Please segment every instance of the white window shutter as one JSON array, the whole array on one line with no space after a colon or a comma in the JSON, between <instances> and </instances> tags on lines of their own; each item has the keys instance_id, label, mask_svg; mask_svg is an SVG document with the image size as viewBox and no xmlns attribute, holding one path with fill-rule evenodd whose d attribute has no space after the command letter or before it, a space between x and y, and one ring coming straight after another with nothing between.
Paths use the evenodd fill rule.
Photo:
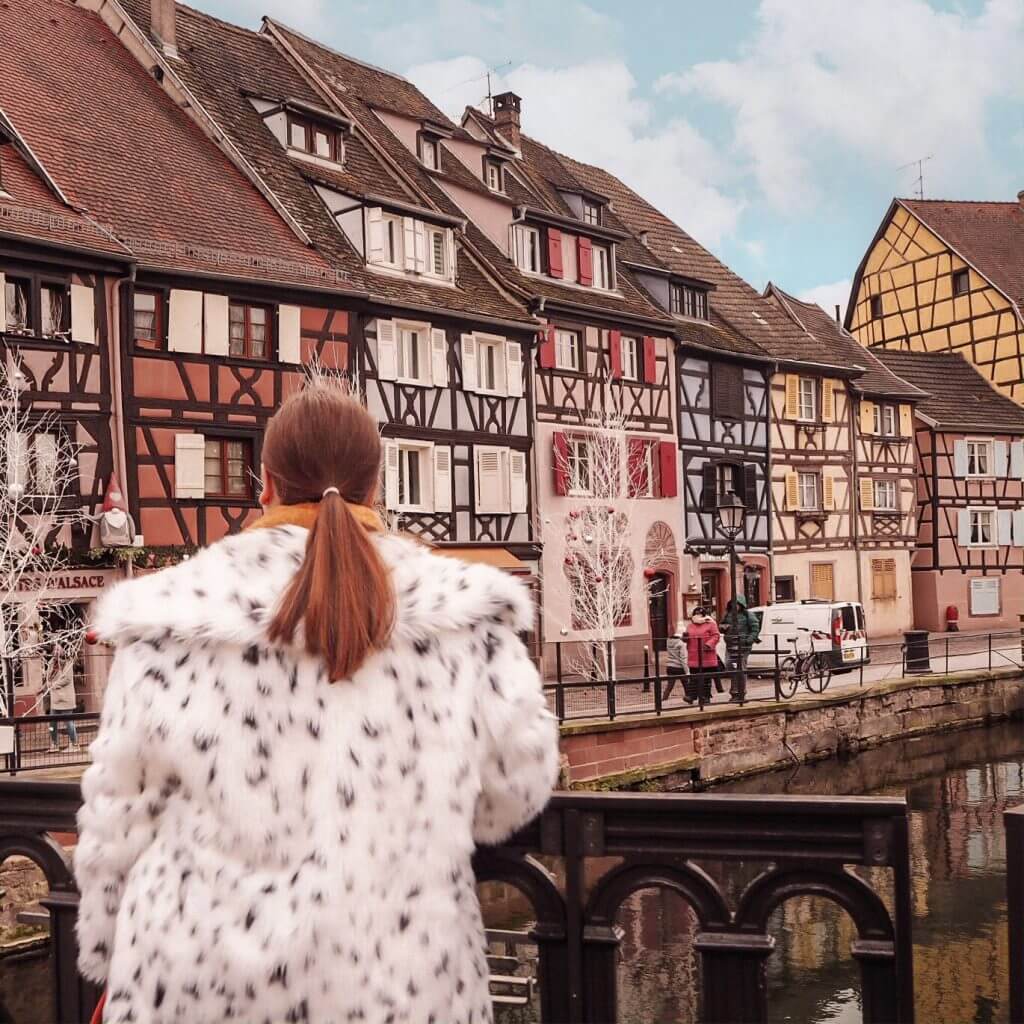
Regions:
<instances>
[{"instance_id":1,"label":"white window shutter","mask_svg":"<svg viewBox=\"0 0 1024 1024\"><path fill-rule=\"evenodd\" d=\"M1007 476L1008 462L1008 446L1006 442L997 440L993 444L993 453L994 473L997 478L1003 479Z\"/></svg>"},{"instance_id":2,"label":"white window shutter","mask_svg":"<svg viewBox=\"0 0 1024 1024\"><path fill-rule=\"evenodd\" d=\"M33 441L34 472L36 488L39 493L48 495L54 493L58 469L58 447L55 435L47 433L35 434Z\"/></svg>"},{"instance_id":3,"label":"white window shutter","mask_svg":"<svg viewBox=\"0 0 1024 1024\"><path fill-rule=\"evenodd\" d=\"M414 269L419 273L424 273L427 268L427 234L425 225L419 221L414 221Z\"/></svg>"},{"instance_id":4,"label":"white window shutter","mask_svg":"<svg viewBox=\"0 0 1024 1024\"><path fill-rule=\"evenodd\" d=\"M1019 441L1015 441L1011 443L1010 454L1010 474L1013 479L1024 479L1024 442Z\"/></svg>"},{"instance_id":5,"label":"white window shutter","mask_svg":"<svg viewBox=\"0 0 1024 1024\"><path fill-rule=\"evenodd\" d=\"M1013 512L1009 509L999 509L997 512L997 530L996 543L999 545L1012 545Z\"/></svg>"},{"instance_id":6,"label":"white window shutter","mask_svg":"<svg viewBox=\"0 0 1024 1024\"><path fill-rule=\"evenodd\" d=\"M446 229L445 252L446 264L445 271L445 276L449 281L454 281L456 276L456 260L457 258L454 233L452 229Z\"/></svg>"},{"instance_id":7,"label":"white window shutter","mask_svg":"<svg viewBox=\"0 0 1024 1024\"><path fill-rule=\"evenodd\" d=\"M186 433L175 434L175 497L181 499L195 499L205 497L205 438L202 434Z\"/></svg>"},{"instance_id":8,"label":"white window shutter","mask_svg":"<svg viewBox=\"0 0 1024 1024\"><path fill-rule=\"evenodd\" d=\"M525 513L527 509L528 492L527 494L526 454L518 451L509 451L509 509L511 513Z\"/></svg>"},{"instance_id":9,"label":"white window shutter","mask_svg":"<svg viewBox=\"0 0 1024 1024\"><path fill-rule=\"evenodd\" d=\"M368 208L367 215L367 232L368 236L367 259L369 263L382 263L384 255L384 227L382 210L378 207Z\"/></svg>"},{"instance_id":10,"label":"white window shutter","mask_svg":"<svg viewBox=\"0 0 1024 1024\"><path fill-rule=\"evenodd\" d=\"M969 546L971 537L970 512L968 509L960 509L958 512L958 545L962 547Z\"/></svg>"},{"instance_id":11,"label":"white window shutter","mask_svg":"<svg viewBox=\"0 0 1024 1024\"><path fill-rule=\"evenodd\" d=\"M298 365L302 363L301 344L301 308L293 305L281 305L278 309L278 357L281 362Z\"/></svg>"},{"instance_id":12,"label":"white window shutter","mask_svg":"<svg viewBox=\"0 0 1024 1024\"><path fill-rule=\"evenodd\" d=\"M27 491L29 480L29 435L22 432L11 432L8 439L7 474L7 487L15 486Z\"/></svg>"},{"instance_id":13,"label":"white window shutter","mask_svg":"<svg viewBox=\"0 0 1024 1024\"><path fill-rule=\"evenodd\" d=\"M438 445L433 448L433 480L434 512L452 512L452 449L448 446Z\"/></svg>"},{"instance_id":14,"label":"white window shutter","mask_svg":"<svg viewBox=\"0 0 1024 1024\"><path fill-rule=\"evenodd\" d=\"M6 284L5 275L0 271L0 330L5 329L7 321L6 304Z\"/></svg>"},{"instance_id":15,"label":"white window shutter","mask_svg":"<svg viewBox=\"0 0 1024 1024\"><path fill-rule=\"evenodd\" d=\"M171 289L169 299L168 328L168 350L189 353L202 353L203 302L203 292L180 289Z\"/></svg>"},{"instance_id":16,"label":"white window shutter","mask_svg":"<svg viewBox=\"0 0 1024 1024\"><path fill-rule=\"evenodd\" d=\"M1024 547L1024 509L1018 509L1013 511L1013 521L1012 540L1013 546Z\"/></svg>"},{"instance_id":17,"label":"white window shutter","mask_svg":"<svg viewBox=\"0 0 1024 1024\"><path fill-rule=\"evenodd\" d=\"M415 271L417 267L416 246L416 229L417 223L412 217L402 217L403 241L403 265L406 270Z\"/></svg>"},{"instance_id":18,"label":"white window shutter","mask_svg":"<svg viewBox=\"0 0 1024 1024\"><path fill-rule=\"evenodd\" d=\"M477 344L474 334L461 334L462 375L463 389L467 391L478 391Z\"/></svg>"},{"instance_id":19,"label":"white window shutter","mask_svg":"<svg viewBox=\"0 0 1024 1024\"><path fill-rule=\"evenodd\" d=\"M71 284L70 288L71 298L71 339L75 341L96 344L97 340L95 318L95 296L93 287L75 284Z\"/></svg>"},{"instance_id":20,"label":"white window shutter","mask_svg":"<svg viewBox=\"0 0 1024 1024\"><path fill-rule=\"evenodd\" d=\"M968 460L968 452L966 440L961 439L954 441L954 470L955 476L962 478L967 476Z\"/></svg>"},{"instance_id":21,"label":"white window shutter","mask_svg":"<svg viewBox=\"0 0 1024 1024\"><path fill-rule=\"evenodd\" d=\"M204 296L203 323L204 330L203 349L206 354L226 356L229 350L228 342L229 336L229 301L227 296L207 292Z\"/></svg>"},{"instance_id":22,"label":"white window shutter","mask_svg":"<svg viewBox=\"0 0 1024 1024\"><path fill-rule=\"evenodd\" d=\"M522 349L518 342L511 340L506 340L505 344L506 366L506 394L511 397L522 397L524 393Z\"/></svg>"},{"instance_id":23,"label":"white window shutter","mask_svg":"<svg viewBox=\"0 0 1024 1024\"><path fill-rule=\"evenodd\" d=\"M445 330L440 328L432 328L430 332L431 344L431 362L432 381L435 387L447 387L448 381L447 340Z\"/></svg>"},{"instance_id":24,"label":"white window shutter","mask_svg":"<svg viewBox=\"0 0 1024 1024\"><path fill-rule=\"evenodd\" d=\"M505 511L506 507L503 482L502 449L490 446L479 446L475 449L476 465L476 512L481 513L500 513Z\"/></svg>"},{"instance_id":25,"label":"white window shutter","mask_svg":"<svg viewBox=\"0 0 1024 1024\"><path fill-rule=\"evenodd\" d=\"M377 319L377 370L378 378L382 380L395 380L397 376L397 326L394 320Z\"/></svg>"},{"instance_id":26,"label":"white window shutter","mask_svg":"<svg viewBox=\"0 0 1024 1024\"><path fill-rule=\"evenodd\" d=\"M399 491L399 445L393 441L386 441L384 446L385 450L385 508L393 510L398 507Z\"/></svg>"}]
</instances>

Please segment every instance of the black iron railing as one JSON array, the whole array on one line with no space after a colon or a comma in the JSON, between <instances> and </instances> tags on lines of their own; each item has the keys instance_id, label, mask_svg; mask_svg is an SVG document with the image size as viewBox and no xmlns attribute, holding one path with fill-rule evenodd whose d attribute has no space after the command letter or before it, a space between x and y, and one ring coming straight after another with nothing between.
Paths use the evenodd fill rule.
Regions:
<instances>
[{"instance_id":1,"label":"black iron railing","mask_svg":"<svg viewBox=\"0 0 1024 1024\"><path fill-rule=\"evenodd\" d=\"M538 949L538 986L542 1021L548 1024L613 1024L617 1016L617 953L623 934L615 921L620 907L634 892L659 886L679 894L695 911L701 972L696 1018L709 1024L760 1022L767 1018L766 963L775 943L767 928L773 908L802 894L833 900L850 915L857 931L850 953L860 966L864 1020L870 1024L913 1021L911 906L906 805L902 799L610 794L595 795L556 794L546 811L505 846L477 850L475 865L478 882L499 881L517 888L532 905L532 939ZM73 831L80 797L76 783L10 780L0 782L0 859L18 853L39 863L50 885L48 906L55 968L56 1020L86 1022L98 993L77 976L74 928L77 898L67 855L48 833ZM886 869L869 875L878 888L850 869L857 866ZM891 914L881 892L891 892Z\"/></svg>"}]
</instances>

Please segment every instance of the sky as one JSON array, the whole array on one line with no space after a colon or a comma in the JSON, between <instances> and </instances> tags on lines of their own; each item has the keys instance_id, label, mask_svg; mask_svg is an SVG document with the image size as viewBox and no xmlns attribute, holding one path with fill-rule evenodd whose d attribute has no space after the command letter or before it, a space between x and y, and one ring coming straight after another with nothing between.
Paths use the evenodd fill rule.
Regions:
<instances>
[{"instance_id":1,"label":"sky","mask_svg":"<svg viewBox=\"0 0 1024 1024\"><path fill-rule=\"evenodd\" d=\"M190 0L196 7L254 29L266 13L353 57L405 74L451 117L486 99L488 69L493 94L510 88L522 97L523 130L551 147L614 172L758 288L771 280L790 292L819 301L826 309L847 302L850 281L893 196L917 193L918 158L922 163L924 198L1014 201L1024 177L1024 0L631 0L245 0Z\"/></svg>"}]
</instances>

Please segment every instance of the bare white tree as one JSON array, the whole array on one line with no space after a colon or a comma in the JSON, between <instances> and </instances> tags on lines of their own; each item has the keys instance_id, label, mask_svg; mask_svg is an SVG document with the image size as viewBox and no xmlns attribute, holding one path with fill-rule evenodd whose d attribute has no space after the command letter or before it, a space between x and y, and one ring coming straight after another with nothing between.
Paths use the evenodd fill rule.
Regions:
<instances>
[{"instance_id":1,"label":"bare white tree","mask_svg":"<svg viewBox=\"0 0 1024 1024\"><path fill-rule=\"evenodd\" d=\"M64 665L77 655L84 632L68 608L45 598L48 578L66 567L66 556L73 529L91 520L78 498L78 447L53 411L35 411L24 395L28 383L17 353L9 352L0 367L0 598L0 655L3 677L0 712L10 716L9 697L13 689L11 674L17 667L34 675L33 705L27 713L41 713L43 701Z\"/></svg>"}]
</instances>

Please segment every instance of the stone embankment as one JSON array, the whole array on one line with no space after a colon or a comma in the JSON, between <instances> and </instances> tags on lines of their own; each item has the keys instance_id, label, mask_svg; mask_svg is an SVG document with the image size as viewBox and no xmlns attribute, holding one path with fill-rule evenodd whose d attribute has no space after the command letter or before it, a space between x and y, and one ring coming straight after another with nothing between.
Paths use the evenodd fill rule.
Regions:
<instances>
[{"instance_id":1,"label":"stone embankment","mask_svg":"<svg viewBox=\"0 0 1024 1024\"><path fill-rule=\"evenodd\" d=\"M727 705L679 711L661 715L572 722L562 726L563 787L574 789L690 789L750 774L856 751L911 736L973 726L1024 712L1024 673L1016 669L927 676L874 683L836 695L802 696L783 702L757 702L741 707Z\"/></svg>"}]
</instances>

